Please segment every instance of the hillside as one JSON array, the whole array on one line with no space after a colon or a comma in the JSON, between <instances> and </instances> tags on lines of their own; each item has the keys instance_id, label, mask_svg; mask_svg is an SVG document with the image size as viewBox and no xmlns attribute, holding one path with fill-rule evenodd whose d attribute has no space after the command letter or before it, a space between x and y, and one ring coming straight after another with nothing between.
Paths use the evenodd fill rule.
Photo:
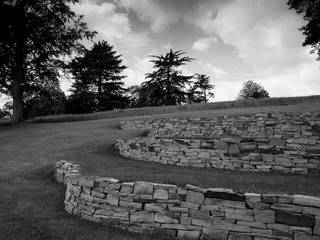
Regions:
<instances>
[{"instance_id":1,"label":"hillside","mask_svg":"<svg viewBox=\"0 0 320 240\"><path fill-rule=\"evenodd\" d=\"M266 111L273 111L273 107L280 106L305 104L303 107L292 107L290 111L295 111L301 109L311 112L315 105L320 105L320 95L314 95L316 96L294 97L266 98L264 99L252 99L237 101L231 101L215 102L195 104L190 104L175 106L146 107L140 108L118 109L111 111L99 112L87 114L74 114L60 115L39 117L29 120L33 122L56 122L77 121L81 121L102 119L122 117L143 116L147 116L157 114L167 114L172 113L176 114L178 113L185 114L189 112L200 111L220 110L232 113L236 113L239 111L247 111L239 108L257 108L256 111L260 107L271 107L270 109L266 109ZM205 112L201 112L202 115Z\"/></svg>"},{"instance_id":2,"label":"hillside","mask_svg":"<svg viewBox=\"0 0 320 240\"><path fill-rule=\"evenodd\" d=\"M52 167L54 162L63 159L80 163L87 175L110 176L124 180L138 180L183 185L187 183L205 187L226 187L242 192L249 192L296 193L320 196L320 178L294 175L284 175L272 173L251 173L213 169L203 169L169 166L148 162L136 161L123 158L115 151L113 144L117 138L132 138L144 134L145 130L119 130L120 121L142 119L151 119L169 116L212 116L230 114L238 114L275 111L288 112L320 111L320 97L313 97L296 104L282 104L282 106L236 107L224 109L211 109L201 110L200 106L188 106L193 110L183 111L175 111L180 107L170 107L145 109L145 114L154 114L147 116L137 116L125 117L126 111L110 116L105 113L104 117L113 117L109 119L104 119L88 121L52 123L35 123L31 122L16 126L8 126L0 128L0 188L2 192L0 196L0 207L9 211L0 211L0 239L70 239L75 236L79 239L89 239L93 236L97 239L105 239L105 232L99 227L68 216L63 209L64 188L53 181L52 174ZM118 230L111 230L108 239L162 239L129 234ZM202 107L207 108L210 104Z\"/></svg>"}]
</instances>

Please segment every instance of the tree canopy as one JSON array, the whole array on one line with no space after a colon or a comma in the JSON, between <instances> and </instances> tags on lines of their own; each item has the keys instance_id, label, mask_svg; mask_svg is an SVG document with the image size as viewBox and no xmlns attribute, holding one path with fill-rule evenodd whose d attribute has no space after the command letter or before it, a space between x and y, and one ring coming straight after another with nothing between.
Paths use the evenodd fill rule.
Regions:
<instances>
[{"instance_id":1,"label":"tree canopy","mask_svg":"<svg viewBox=\"0 0 320 240\"><path fill-rule=\"evenodd\" d=\"M240 100L252 98L256 99L261 98L267 98L269 97L269 93L260 85L250 80L244 83L242 88L240 91L238 98Z\"/></svg>"},{"instance_id":2,"label":"tree canopy","mask_svg":"<svg viewBox=\"0 0 320 240\"><path fill-rule=\"evenodd\" d=\"M123 107L127 105L127 99L124 97L125 91L123 79L126 76L122 75L123 71L127 67L122 64L121 55L118 55L111 45L105 41L101 41L94 44L90 50L84 50L82 56L74 58L70 64L70 69L75 80L72 86L72 90L73 94L71 98L80 100L81 97L87 98L91 98L87 111L84 107L83 111L87 112L107 110L115 108Z\"/></svg>"},{"instance_id":3,"label":"tree canopy","mask_svg":"<svg viewBox=\"0 0 320 240\"><path fill-rule=\"evenodd\" d=\"M209 99L214 97L214 93L211 91L215 86L212 84L210 84L210 77L205 74L201 74L197 73L194 76L195 80L192 84L188 94L189 96L189 102L192 103L206 103L210 100Z\"/></svg>"},{"instance_id":4,"label":"tree canopy","mask_svg":"<svg viewBox=\"0 0 320 240\"><path fill-rule=\"evenodd\" d=\"M0 25L0 92L13 98L13 122L20 122L23 118L22 114L23 104L28 96L33 95L41 89L48 83L55 84L59 82L58 77L66 65L65 57L82 48L81 40L85 38L89 39L93 37L94 33L88 30L87 25L82 21L82 17L77 15L71 10L70 5L79 2L79 0L19 0L15 1L0 1L0 14L1 18Z\"/></svg>"},{"instance_id":5,"label":"tree canopy","mask_svg":"<svg viewBox=\"0 0 320 240\"><path fill-rule=\"evenodd\" d=\"M143 82L140 91L141 103L147 106L175 105L187 102L187 95L186 88L193 76L185 75L182 72L179 68L180 67L192 61L193 59L187 56L183 56L187 53L180 51L173 51L172 48L169 52L164 55L152 55L152 60L154 71L146 74L147 81Z\"/></svg>"},{"instance_id":6,"label":"tree canopy","mask_svg":"<svg viewBox=\"0 0 320 240\"><path fill-rule=\"evenodd\" d=\"M290 9L294 9L298 14L302 14L303 15L303 19L306 21L306 25L302 26L300 29L305 36L305 39L302 45L305 46L311 46L312 48L312 52L310 53L317 53L318 55L318 59L316 60L320 60L320 0L290 0L286 3L289 5Z\"/></svg>"}]
</instances>

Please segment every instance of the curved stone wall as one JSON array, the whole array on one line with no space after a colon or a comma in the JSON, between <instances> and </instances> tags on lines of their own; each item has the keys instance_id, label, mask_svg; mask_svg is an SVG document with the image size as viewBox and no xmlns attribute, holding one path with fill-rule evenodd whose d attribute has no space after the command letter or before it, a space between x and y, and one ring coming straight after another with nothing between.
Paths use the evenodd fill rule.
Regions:
<instances>
[{"instance_id":1,"label":"curved stone wall","mask_svg":"<svg viewBox=\"0 0 320 240\"><path fill-rule=\"evenodd\" d=\"M58 181L67 183L67 187L65 199L65 208L67 212L87 220L103 224L109 224L135 232L160 232L181 238L194 239L237 240L241 239L248 240L320 240L320 198L310 196L298 195L262 194L247 193L243 194L236 193L229 189L213 188L205 189L190 185L183 187L174 185L145 182L122 182L113 178L84 177L79 175L75 176L73 170L74 164L63 161L56 164L55 175Z\"/></svg>"},{"instance_id":2,"label":"curved stone wall","mask_svg":"<svg viewBox=\"0 0 320 240\"><path fill-rule=\"evenodd\" d=\"M60 161L55 163L54 168L54 176L57 182L61 183L66 184L72 180L80 176L80 169L81 171L80 165L62 160Z\"/></svg>"},{"instance_id":3,"label":"curved stone wall","mask_svg":"<svg viewBox=\"0 0 320 240\"><path fill-rule=\"evenodd\" d=\"M121 129L138 129L143 128L151 130L148 138L138 138L126 140L122 139L117 140L115 146L123 156L132 158L137 160L154 161L166 164L197 167L209 167L227 169L236 169L252 171L277 171L303 174L316 175L320 174L320 113L272 113L216 117L209 119L204 118L166 119L126 122L122 122Z\"/></svg>"}]
</instances>

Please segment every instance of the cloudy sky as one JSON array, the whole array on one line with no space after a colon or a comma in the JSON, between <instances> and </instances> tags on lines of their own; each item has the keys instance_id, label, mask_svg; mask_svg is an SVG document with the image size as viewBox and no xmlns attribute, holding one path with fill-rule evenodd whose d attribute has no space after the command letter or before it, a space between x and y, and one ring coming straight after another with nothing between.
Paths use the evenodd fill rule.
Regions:
<instances>
[{"instance_id":1,"label":"cloudy sky","mask_svg":"<svg viewBox=\"0 0 320 240\"><path fill-rule=\"evenodd\" d=\"M95 40L108 40L122 56L127 67L125 82L127 86L139 84L144 81L144 74L152 70L149 54L165 54L170 48L187 52L189 56L196 59L183 70L189 73L204 73L210 76L212 81L216 85L214 101L229 100L235 99L244 81L253 80L263 85L272 97L285 96L311 95L320 93L320 62L315 62L315 56L309 55L310 49L301 46L304 37L297 29L304 24L302 18L293 11L288 11L287 0L82 0L80 4L73 6L73 11L84 15L84 19L92 29L96 30L98 34ZM70 86L70 80L64 79L61 85L66 91Z\"/></svg>"}]
</instances>

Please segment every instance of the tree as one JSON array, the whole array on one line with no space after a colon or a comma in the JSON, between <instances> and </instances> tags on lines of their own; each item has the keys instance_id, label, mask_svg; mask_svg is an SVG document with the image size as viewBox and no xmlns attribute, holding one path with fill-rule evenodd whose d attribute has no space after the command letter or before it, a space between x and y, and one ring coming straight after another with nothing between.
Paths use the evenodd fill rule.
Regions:
<instances>
[{"instance_id":1,"label":"tree","mask_svg":"<svg viewBox=\"0 0 320 240\"><path fill-rule=\"evenodd\" d=\"M269 98L269 94L263 87L256 83L250 80L251 81L247 81L243 84L243 88L240 91L238 98L240 100L252 98L256 99L261 98Z\"/></svg>"},{"instance_id":2,"label":"tree","mask_svg":"<svg viewBox=\"0 0 320 240\"><path fill-rule=\"evenodd\" d=\"M318 55L317 61L318 60L320 60L320 1L318 0L290 0L286 3L289 5L290 9L294 9L298 14L303 14L303 18L306 22L306 25L302 26L299 30L302 31L305 36L306 36L304 41L302 45L305 46L311 46L312 48L311 54L312 53L317 53Z\"/></svg>"},{"instance_id":3,"label":"tree","mask_svg":"<svg viewBox=\"0 0 320 240\"><path fill-rule=\"evenodd\" d=\"M53 83L55 84L42 86L36 91L31 95L25 98L24 102L23 111L23 116L26 118L33 118L38 116L53 115L60 114L64 113L66 99L65 94L61 91L59 83Z\"/></svg>"},{"instance_id":4,"label":"tree","mask_svg":"<svg viewBox=\"0 0 320 240\"><path fill-rule=\"evenodd\" d=\"M194 76L196 81L194 82L190 88L189 93L189 102L194 103L207 103L209 99L214 97L214 93L209 90L215 89L213 88L216 87L212 84L210 84L210 77L205 74L201 74L197 73Z\"/></svg>"},{"instance_id":5,"label":"tree","mask_svg":"<svg viewBox=\"0 0 320 240\"><path fill-rule=\"evenodd\" d=\"M140 86L136 85L134 85L127 88L127 96L129 100L129 107L138 107L139 105L140 93L139 95L140 91Z\"/></svg>"},{"instance_id":6,"label":"tree","mask_svg":"<svg viewBox=\"0 0 320 240\"><path fill-rule=\"evenodd\" d=\"M121 108L127 105L128 101L124 95L125 93L123 78L125 77L122 73L126 66L122 65L121 55L117 55L116 52L110 44L104 40L93 45L92 49L88 50L84 50L84 54L72 60L70 64L70 69L75 81L72 86L73 95L78 95L79 100L82 96L86 98L89 97L88 95L92 95L93 101L89 101L94 105L88 105L88 112L93 111L98 111L107 110L115 108Z\"/></svg>"},{"instance_id":7,"label":"tree","mask_svg":"<svg viewBox=\"0 0 320 240\"><path fill-rule=\"evenodd\" d=\"M145 105L153 106L166 105L175 105L183 103L187 101L187 93L185 89L187 84L189 84L190 80L192 76L183 75L181 70L179 68L187 63L192 61L193 59L187 56L182 56L187 53L180 51L173 51L171 48L170 52L163 55L158 56L154 55L150 56L153 58L151 61L154 65L155 70L151 73L146 74L146 79L150 80L143 82L140 91L140 95L144 100Z\"/></svg>"},{"instance_id":8,"label":"tree","mask_svg":"<svg viewBox=\"0 0 320 240\"><path fill-rule=\"evenodd\" d=\"M75 50L80 50L82 47L80 40L84 38L91 39L95 33L88 30L87 25L82 21L82 17L75 14L70 8L70 4L78 3L79 0L18 0L14 1L0 1L0 14L1 18L0 29L1 33L0 38L0 92L13 98L13 122L17 123L22 121L23 117L22 112L25 99L29 93L29 91L33 91L45 82L53 82L57 83L60 74L60 70L64 68L66 63L65 56L69 55Z\"/></svg>"}]
</instances>

